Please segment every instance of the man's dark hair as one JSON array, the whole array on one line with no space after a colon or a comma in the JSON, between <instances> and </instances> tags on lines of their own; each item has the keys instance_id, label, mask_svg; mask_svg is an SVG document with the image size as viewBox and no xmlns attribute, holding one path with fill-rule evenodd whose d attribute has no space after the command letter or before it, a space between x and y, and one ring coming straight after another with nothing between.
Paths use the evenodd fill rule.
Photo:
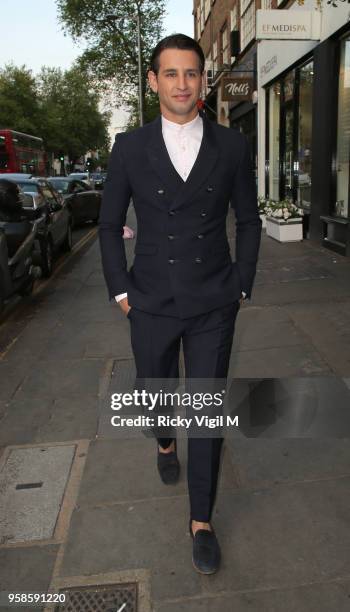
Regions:
<instances>
[{"instance_id":1,"label":"man's dark hair","mask_svg":"<svg viewBox=\"0 0 350 612\"><path fill-rule=\"evenodd\" d=\"M160 63L159 58L162 51L169 49L192 50L198 55L200 66L200 72L203 73L205 64L205 59L203 51L197 41L186 35L179 33L170 35L158 42L152 53L150 63L150 69L156 74L158 74Z\"/></svg>"}]
</instances>

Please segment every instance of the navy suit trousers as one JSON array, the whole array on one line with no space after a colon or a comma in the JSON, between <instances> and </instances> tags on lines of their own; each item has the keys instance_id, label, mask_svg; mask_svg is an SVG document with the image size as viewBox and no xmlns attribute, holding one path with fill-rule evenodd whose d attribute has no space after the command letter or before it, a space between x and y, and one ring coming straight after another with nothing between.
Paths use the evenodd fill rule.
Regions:
<instances>
[{"instance_id":1,"label":"navy suit trousers","mask_svg":"<svg viewBox=\"0 0 350 612\"><path fill-rule=\"evenodd\" d=\"M131 340L138 382L144 379L177 379L179 375L179 363L180 347L182 342L186 380L193 384L193 379L226 379L229 365L236 317L240 307L239 300L207 313L185 319L169 316L148 313L132 307L127 315L130 322ZM223 437L188 437L188 454L187 475L189 494L191 519L206 522L210 521L215 500ZM162 448L167 448L172 441L172 437L156 437Z\"/></svg>"}]
</instances>

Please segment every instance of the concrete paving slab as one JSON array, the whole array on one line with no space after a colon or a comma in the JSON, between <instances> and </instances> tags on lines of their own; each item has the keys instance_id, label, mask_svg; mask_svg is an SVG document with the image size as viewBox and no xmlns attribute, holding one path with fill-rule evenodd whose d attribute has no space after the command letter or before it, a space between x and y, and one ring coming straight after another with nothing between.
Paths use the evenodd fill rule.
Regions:
<instances>
[{"instance_id":1,"label":"concrete paving slab","mask_svg":"<svg viewBox=\"0 0 350 612\"><path fill-rule=\"evenodd\" d=\"M349 560L350 538L348 511L350 492L350 478L301 483L264 489L260 488L250 491L240 491L226 490L218 499L215 520L216 531L222 546L223 561L221 571L202 583L203 590L212 593L229 588L236 591L244 590L281 589L307 583L327 581L340 578L349 579Z\"/></svg>"},{"instance_id":2,"label":"concrete paving slab","mask_svg":"<svg viewBox=\"0 0 350 612\"><path fill-rule=\"evenodd\" d=\"M78 574L90 574L130 569L149 569L151 573L151 588L152 598L160 599L178 596L179 591L185 596L201 593L200 575L191 569L192 541L188 532L188 506L183 496L149 500L147 502L119 504L113 506L86 508L74 512L71 523L68 541L60 573L64 576Z\"/></svg>"},{"instance_id":3,"label":"concrete paving slab","mask_svg":"<svg viewBox=\"0 0 350 612\"><path fill-rule=\"evenodd\" d=\"M224 595L217 594L210 598L202 597L194 599L186 598L175 601L155 602L154 607L154 612L211 612L215 611L226 612L282 612L328 612L332 611L347 612L349 608L350 586L350 581L322 584L300 585L294 588L242 593L232 593Z\"/></svg>"},{"instance_id":4,"label":"concrete paving slab","mask_svg":"<svg viewBox=\"0 0 350 612\"><path fill-rule=\"evenodd\" d=\"M35 546L29 547L0 549L0 590L11 592L34 592L43 593L47 592L56 557L58 550L58 546L54 545L49 545L44 547ZM1 607L1 612L12 612L16 609L24 611L23 607L19 608L15 608L13 606ZM32 608L38 612L44 608Z\"/></svg>"},{"instance_id":5,"label":"concrete paving slab","mask_svg":"<svg viewBox=\"0 0 350 612\"><path fill-rule=\"evenodd\" d=\"M239 475L240 486L252 488L257 487L265 487L282 484L290 484L294 482L319 480L350 476L350 466L349 462L350 450L350 440L346 439L339 440L329 439L285 439L281 440L269 439L240 440L236 439L227 444L230 449L231 458Z\"/></svg>"},{"instance_id":6,"label":"concrete paving slab","mask_svg":"<svg viewBox=\"0 0 350 612\"><path fill-rule=\"evenodd\" d=\"M178 439L178 455L181 467L180 478L179 482L173 486L167 486L162 483L156 466L157 448L156 439L147 439L143 438L130 440L98 440L91 443L79 494L78 505L82 506L115 502L122 502L159 497L175 496L188 494L187 481L187 439ZM221 470L219 478L219 488L221 489L237 487L234 470L225 446L222 453Z\"/></svg>"},{"instance_id":7,"label":"concrete paving slab","mask_svg":"<svg viewBox=\"0 0 350 612\"><path fill-rule=\"evenodd\" d=\"M84 285L80 291L74 302L74 306L71 310L69 317L69 321L79 323L85 322L91 325L95 321L115 322L116 318L116 315L120 313L120 308L115 301L109 301L108 297L107 290L102 288L88 288Z\"/></svg>"},{"instance_id":8,"label":"concrete paving slab","mask_svg":"<svg viewBox=\"0 0 350 612\"><path fill-rule=\"evenodd\" d=\"M97 287L101 287L105 288L105 281L104 276L102 271L102 267L100 268L99 268L95 267L97 268L91 272L85 280L84 278L84 284L87 286Z\"/></svg>"},{"instance_id":9,"label":"concrete paving slab","mask_svg":"<svg viewBox=\"0 0 350 612\"><path fill-rule=\"evenodd\" d=\"M256 280L257 284L270 285L300 281L309 281L317 279L328 279L334 277L329 268L323 265L316 258L304 257L301 256L297 257L291 257L283 261L279 260L278 267L275 260L260 259L257 269L258 276Z\"/></svg>"},{"instance_id":10,"label":"concrete paving slab","mask_svg":"<svg viewBox=\"0 0 350 612\"><path fill-rule=\"evenodd\" d=\"M34 319L28 321L26 326L16 338L16 341L11 344L4 357L3 363L11 363L13 368L18 366L16 365L21 363L33 366L34 363L45 346L58 323L58 319L50 324L49 326Z\"/></svg>"},{"instance_id":11,"label":"concrete paving slab","mask_svg":"<svg viewBox=\"0 0 350 612\"><path fill-rule=\"evenodd\" d=\"M46 540L52 538L75 451L75 445L26 448L15 448L10 450L0 473L0 542L5 544L38 540Z\"/></svg>"},{"instance_id":12,"label":"concrete paving slab","mask_svg":"<svg viewBox=\"0 0 350 612\"><path fill-rule=\"evenodd\" d=\"M90 321L88 326L83 321L77 322L70 322L61 321L52 333L40 355L41 360L51 360L81 358L97 358L101 357L106 358L113 357L117 359L127 359L132 357L129 328L129 321L122 312L115 313L115 321L110 323L108 322Z\"/></svg>"},{"instance_id":13,"label":"concrete paving slab","mask_svg":"<svg viewBox=\"0 0 350 612\"><path fill-rule=\"evenodd\" d=\"M326 360L331 363L336 374L342 377L350 376L350 305L347 303L329 303L320 308L316 308L312 305L291 305L285 307L298 328L308 334L309 337L315 347Z\"/></svg>"},{"instance_id":14,"label":"concrete paving slab","mask_svg":"<svg viewBox=\"0 0 350 612\"><path fill-rule=\"evenodd\" d=\"M30 371L30 365L22 361L23 362L18 363L16 368L13 368L13 365L4 361L0 361L0 400L5 401L10 400L20 388Z\"/></svg>"},{"instance_id":15,"label":"concrete paving slab","mask_svg":"<svg viewBox=\"0 0 350 612\"><path fill-rule=\"evenodd\" d=\"M258 350L240 350L239 344L237 347L235 338L234 338L228 376L235 378L278 378L302 376L321 376L334 374L331 367L313 347L309 345L300 345L262 349Z\"/></svg>"},{"instance_id":16,"label":"concrete paving slab","mask_svg":"<svg viewBox=\"0 0 350 612\"><path fill-rule=\"evenodd\" d=\"M59 398L54 400L50 405L49 409L41 420L32 439L35 443L54 442L60 442L83 439L94 439L97 431L98 419L98 403L96 398L90 397L85 397L83 401L76 397L63 399Z\"/></svg>"},{"instance_id":17,"label":"concrete paving slab","mask_svg":"<svg viewBox=\"0 0 350 612\"><path fill-rule=\"evenodd\" d=\"M336 377L319 377L293 377L274 379L228 379L225 406L225 414L238 418L238 427L226 427L225 434L232 438L267 438L272 439L295 438L321 439L334 438L345 438L350 439L350 393L348 385L343 380Z\"/></svg>"},{"instance_id":18,"label":"concrete paving slab","mask_svg":"<svg viewBox=\"0 0 350 612\"><path fill-rule=\"evenodd\" d=\"M240 351L247 350L254 350L299 345L308 346L309 350L313 348L308 336L304 330L299 329L285 311L279 307L264 308L255 306L241 309L237 317L234 338L234 342L236 349Z\"/></svg>"},{"instance_id":19,"label":"concrete paving slab","mask_svg":"<svg viewBox=\"0 0 350 612\"><path fill-rule=\"evenodd\" d=\"M0 400L0 423L2 418L3 419L4 416L7 411L7 409L9 404L10 403L2 400ZM1 447L1 443L0 445Z\"/></svg>"},{"instance_id":20,"label":"concrete paving slab","mask_svg":"<svg viewBox=\"0 0 350 612\"><path fill-rule=\"evenodd\" d=\"M257 282L254 286L252 294L252 303L257 306L264 305L284 305L300 303L314 303L319 305L333 300L350 301L350 284L348 279L338 278L323 280L318 280L283 283L279 285L264 285Z\"/></svg>"},{"instance_id":21,"label":"concrete paving slab","mask_svg":"<svg viewBox=\"0 0 350 612\"><path fill-rule=\"evenodd\" d=\"M25 398L21 401L14 400L8 403L6 414L1 421L0 432L0 446L18 445L23 444L28 444L34 441L38 430L42 424L48 419L53 407L52 400L46 399L29 399Z\"/></svg>"},{"instance_id":22,"label":"concrete paving slab","mask_svg":"<svg viewBox=\"0 0 350 612\"><path fill-rule=\"evenodd\" d=\"M98 390L99 379L103 372L104 363L101 359L81 360L60 360L58 364L54 361L43 362L44 372L41 367L29 373L26 379L16 393L16 399L21 400L36 397L42 398L77 397L84 398L88 396L97 396Z\"/></svg>"}]
</instances>

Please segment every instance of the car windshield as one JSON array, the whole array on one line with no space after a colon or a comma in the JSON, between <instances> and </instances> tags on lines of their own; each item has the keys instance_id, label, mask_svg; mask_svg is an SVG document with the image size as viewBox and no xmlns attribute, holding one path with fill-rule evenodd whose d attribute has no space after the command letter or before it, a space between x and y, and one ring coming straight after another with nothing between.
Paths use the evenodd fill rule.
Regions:
<instances>
[{"instance_id":1,"label":"car windshield","mask_svg":"<svg viewBox=\"0 0 350 612\"><path fill-rule=\"evenodd\" d=\"M19 185L23 190L23 191L31 193L39 193L39 189L38 185L34 184L30 182L26 182L16 181L17 185Z\"/></svg>"},{"instance_id":2,"label":"car windshield","mask_svg":"<svg viewBox=\"0 0 350 612\"><path fill-rule=\"evenodd\" d=\"M54 188L57 191L63 193L68 193L70 181L67 181L50 179L50 183Z\"/></svg>"}]
</instances>

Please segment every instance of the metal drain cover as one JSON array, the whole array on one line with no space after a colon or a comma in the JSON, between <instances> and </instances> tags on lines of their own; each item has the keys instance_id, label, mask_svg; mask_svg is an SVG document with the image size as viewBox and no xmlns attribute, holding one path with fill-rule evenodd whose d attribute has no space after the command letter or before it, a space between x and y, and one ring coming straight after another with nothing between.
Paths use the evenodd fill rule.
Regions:
<instances>
[{"instance_id":1,"label":"metal drain cover","mask_svg":"<svg viewBox=\"0 0 350 612\"><path fill-rule=\"evenodd\" d=\"M48 539L53 537L56 524L74 456L76 445L68 445L46 446L34 447L15 447L10 450L4 465L0 472L0 544L4 544L35 540Z\"/></svg>"},{"instance_id":2,"label":"metal drain cover","mask_svg":"<svg viewBox=\"0 0 350 612\"><path fill-rule=\"evenodd\" d=\"M67 589L61 589L59 593L65 593L66 597L66 601L55 608L55 612L137 612L137 583L131 583L129 584L119 584L98 586L80 587L75 587Z\"/></svg>"}]
</instances>

